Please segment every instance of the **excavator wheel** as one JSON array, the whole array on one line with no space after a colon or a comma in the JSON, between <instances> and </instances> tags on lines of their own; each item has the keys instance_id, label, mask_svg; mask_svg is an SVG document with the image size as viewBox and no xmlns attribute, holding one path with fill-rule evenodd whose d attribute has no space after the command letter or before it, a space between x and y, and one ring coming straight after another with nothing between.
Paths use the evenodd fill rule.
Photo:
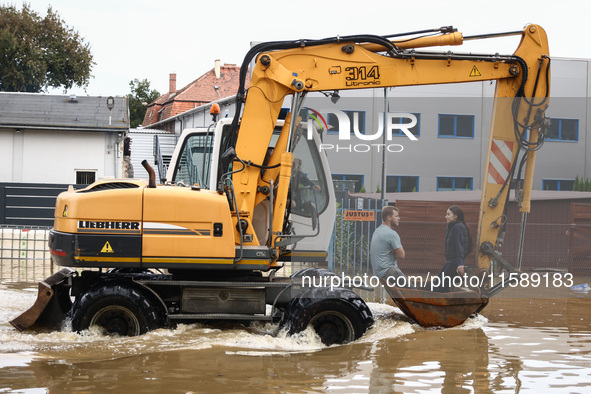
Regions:
<instances>
[{"instance_id":1,"label":"excavator wheel","mask_svg":"<svg viewBox=\"0 0 591 394\"><path fill-rule=\"evenodd\" d=\"M299 298L294 298L285 309L284 315L279 327L286 327L290 335L303 331L311 325L325 345L344 344L358 339L373 325L373 317L366 303L350 290L340 289L329 293L326 289L319 291L315 290L306 292Z\"/></svg>"},{"instance_id":2,"label":"excavator wheel","mask_svg":"<svg viewBox=\"0 0 591 394\"><path fill-rule=\"evenodd\" d=\"M112 335L135 336L140 335L163 326L163 315L156 304L147 293L136 287L125 283L106 283L95 286L78 298L72 307L71 312L72 329L79 332L95 325L102 327L106 334Z\"/></svg>"}]
</instances>

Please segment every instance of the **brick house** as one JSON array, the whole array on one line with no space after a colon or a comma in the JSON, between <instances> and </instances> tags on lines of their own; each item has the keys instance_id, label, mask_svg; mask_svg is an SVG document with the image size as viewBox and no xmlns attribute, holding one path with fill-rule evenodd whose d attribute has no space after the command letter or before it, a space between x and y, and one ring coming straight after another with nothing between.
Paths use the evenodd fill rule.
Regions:
<instances>
[{"instance_id":1,"label":"brick house","mask_svg":"<svg viewBox=\"0 0 591 394\"><path fill-rule=\"evenodd\" d=\"M160 123L158 126L159 130L174 131L174 122L162 122L168 119L204 104L234 95L238 91L240 67L233 64L226 64L222 65L217 59L213 68L195 80L179 90L176 89L176 74L171 72L169 82L169 92L163 95L148 105L142 127L147 127L156 123ZM250 79L247 75L247 85Z\"/></svg>"}]
</instances>

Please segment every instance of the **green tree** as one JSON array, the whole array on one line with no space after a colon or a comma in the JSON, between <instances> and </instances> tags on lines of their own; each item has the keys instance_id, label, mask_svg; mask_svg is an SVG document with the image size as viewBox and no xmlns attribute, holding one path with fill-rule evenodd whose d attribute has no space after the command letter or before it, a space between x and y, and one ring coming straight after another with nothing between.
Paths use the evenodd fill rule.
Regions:
<instances>
[{"instance_id":1,"label":"green tree","mask_svg":"<svg viewBox=\"0 0 591 394\"><path fill-rule=\"evenodd\" d=\"M22 9L18 10L12 5L0 5L0 91L21 92L38 92L45 91L49 88L62 88L66 90L74 86L87 87L91 76L91 70L94 64L89 44L84 42L79 33L68 27L58 14L50 6L44 18L31 9L29 4L23 4Z\"/></svg>"},{"instance_id":2,"label":"green tree","mask_svg":"<svg viewBox=\"0 0 591 394\"><path fill-rule=\"evenodd\" d=\"M579 179L578 174L575 178L574 184L573 187L573 191L580 191L580 183L581 183Z\"/></svg>"},{"instance_id":3,"label":"green tree","mask_svg":"<svg viewBox=\"0 0 591 394\"><path fill-rule=\"evenodd\" d=\"M160 97L160 93L156 90L150 90L150 82L146 79L141 80L135 79L129 82L131 92L128 96L130 116L130 127L133 128L139 127L143 122L148 104Z\"/></svg>"}]
</instances>

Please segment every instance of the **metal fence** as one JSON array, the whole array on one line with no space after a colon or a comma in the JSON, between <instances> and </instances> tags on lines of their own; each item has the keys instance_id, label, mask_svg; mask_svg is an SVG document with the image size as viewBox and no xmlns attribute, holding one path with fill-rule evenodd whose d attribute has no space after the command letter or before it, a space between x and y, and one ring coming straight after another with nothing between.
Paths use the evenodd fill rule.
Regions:
<instances>
[{"instance_id":1,"label":"metal fence","mask_svg":"<svg viewBox=\"0 0 591 394\"><path fill-rule=\"evenodd\" d=\"M369 254L370 241L374 231L382 223L381 212L384 201L367 199L343 199L337 205L337 213L328 255L328 268L340 277L342 282L359 279L358 284L365 286L370 285L369 279L373 274ZM382 301L389 298L383 289L379 288L374 291L359 291L360 295L368 301Z\"/></svg>"},{"instance_id":2,"label":"metal fence","mask_svg":"<svg viewBox=\"0 0 591 394\"><path fill-rule=\"evenodd\" d=\"M54 267L51 261L49 250L47 246L49 227L31 227L2 225L0 228L0 282L36 282L50 276L54 271Z\"/></svg>"},{"instance_id":3,"label":"metal fence","mask_svg":"<svg viewBox=\"0 0 591 394\"><path fill-rule=\"evenodd\" d=\"M373 274L369 257L369 244L376 227L382 222L380 216L382 201L368 200L345 200L338 203L337 215L328 257L328 268L339 276L353 277ZM591 225L577 225L528 223L522 269L527 271L550 269L589 273L591 268ZM47 246L49 227L41 227L0 225L0 282L37 282L53 274L56 269L51 262L49 250ZM406 252L406 258L399 264L406 274L437 273L444 261L443 250L443 238L445 230L445 223L422 222L403 222L398 230ZM518 225L512 224L507 227L505 242L501 251L507 260L512 264L517 253ZM290 269L308 268L308 264L295 264ZM364 212L362 220L355 216L354 212ZM476 224L470 224L474 231ZM472 253L467 260L474 258Z\"/></svg>"},{"instance_id":4,"label":"metal fence","mask_svg":"<svg viewBox=\"0 0 591 394\"><path fill-rule=\"evenodd\" d=\"M337 214L329 251L329 269L337 273L351 276L371 272L371 266L369 260L369 242L374 231L381 223L381 211L383 203L379 200L348 199L340 201L337 205Z\"/></svg>"},{"instance_id":5,"label":"metal fence","mask_svg":"<svg viewBox=\"0 0 591 394\"><path fill-rule=\"evenodd\" d=\"M521 269L526 272L537 271L567 271L577 275L589 275L591 271L591 225L587 224L527 223ZM329 269L342 278L371 278L373 274L369 256L369 244L374 231L381 223L381 201L366 201L344 200L338 206L335 226L329 252ZM400 235L407 257L398 263L404 274L426 276L428 272L432 276L438 274L445 261L444 252L444 238L446 223L442 220L438 222L428 221L402 221L397 231ZM506 232L502 246L497 249L510 264L516 265L517 261L520 224L510 222L506 227ZM377 301L390 299L381 291L361 294L367 301ZM360 221L353 215L349 215L349 221L346 214L352 211L370 212L374 220ZM465 260L470 265L476 265L474 250ZM468 223L472 236L476 237L477 223ZM498 264L493 270L502 268Z\"/></svg>"}]
</instances>

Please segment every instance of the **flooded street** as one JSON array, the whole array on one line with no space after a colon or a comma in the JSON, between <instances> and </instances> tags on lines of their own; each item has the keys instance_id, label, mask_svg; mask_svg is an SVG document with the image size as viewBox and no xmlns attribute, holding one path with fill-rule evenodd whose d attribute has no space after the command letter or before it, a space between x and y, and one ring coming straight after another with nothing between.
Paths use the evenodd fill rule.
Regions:
<instances>
[{"instance_id":1,"label":"flooded street","mask_svg":"<svg viewBox=\"0 0 591 394\"><path fill-rule=\"evenodd\" d=\"M276 332L276 325L231 326L181 325L175 329L160 329L139 337L106 337L92 330L79 334L65 331L49 333L19 333L7 322L32 305L36 295L33 284L24 287L0 285L0 392L106 392L159 392L176 393L199 392L253 392L412 393L437 392L462 393L569 392L582 393L591 390L591 293L564 289L559 292L549 289L521 292L508 289L492 300L480 316L469 320L459 327L442 330L425 329L409 322L395 307L379 302L368 303L376 319L375 326L358 341L346 345L325 347L311 331L291 338ZM578 278L575 283L591 283L588 278Z\"/></svg>"}]
</instances>

